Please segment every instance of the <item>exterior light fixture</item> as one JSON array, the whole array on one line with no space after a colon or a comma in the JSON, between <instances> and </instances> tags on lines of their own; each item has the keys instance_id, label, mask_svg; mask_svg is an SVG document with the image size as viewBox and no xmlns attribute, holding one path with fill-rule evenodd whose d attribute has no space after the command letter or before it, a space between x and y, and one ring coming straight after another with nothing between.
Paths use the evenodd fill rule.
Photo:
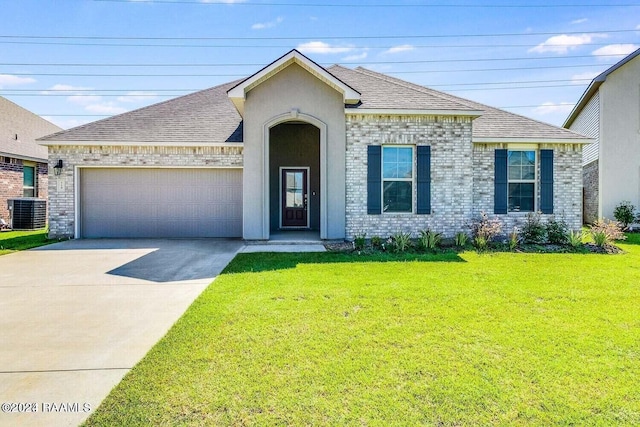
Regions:
<instances>
[{"instance_id":1,"label":"exterior light fixture","mask_svg":"<svg viewBox=\"0 0 640 427\"><path fill-rule=\"evenodd\" d=\"M57 163L54 167L54 172L55 176L60 176L61 172L63 168L63 163L62 159L59 159Z\"/></svg>"}]
</instances>

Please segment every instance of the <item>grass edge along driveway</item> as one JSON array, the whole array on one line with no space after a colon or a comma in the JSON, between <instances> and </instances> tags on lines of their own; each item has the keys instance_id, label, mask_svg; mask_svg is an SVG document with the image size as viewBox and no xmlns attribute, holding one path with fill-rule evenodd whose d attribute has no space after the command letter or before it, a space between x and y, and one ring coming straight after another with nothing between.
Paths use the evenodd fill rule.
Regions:
<instances>
[{"instance_id":1,"label":"grass edge along driveway","mask_svg":"<svg viewBox=\"0 0 640 427\"><path fill-rule=\"evenodd\" d=\"M620 255L568 254L465 253L423 257L419 260L367 262L365 258L343 254L240 254L202 295L178 322L112 392L86 425L432 425L540 425L563 424L590 425L640 425L640 240L636 236L620 246L628 253Z\"/></svg>"},{"instance_id":2,"label":"grass edge along driveway","mask_svg":"<svg viewBox=\"0 0 640 427\"><path fill-rule=\"evenodd\" d=\"M6 231L0 232L0 255L4 255L15 252L29 249L57 242L58 240L47 238L47 229L40 229L42 230L28 231Z\"/></svg>"}]
</instances>

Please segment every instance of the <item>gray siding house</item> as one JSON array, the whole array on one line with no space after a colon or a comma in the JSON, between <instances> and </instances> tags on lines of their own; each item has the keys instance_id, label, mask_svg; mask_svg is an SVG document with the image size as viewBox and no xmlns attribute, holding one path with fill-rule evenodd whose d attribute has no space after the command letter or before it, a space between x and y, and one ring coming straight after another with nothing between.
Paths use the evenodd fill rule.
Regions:
<instances>
[{"instance_id":1,"label":"gray siding house","mask_svg":"<svg viewBox=\"0 0 640 427\"><path fill-rule=\"evenodd\" d=\"M522 222L531 210L563 217L574 230L581 226L582 198L582 146L590 141L586 136L361 68L349 69L336 65L325 69L294 49L244 80L229 83L45 137L40 141L49 148L50 162L63 161L64 171L50 183L50 234L56 237L241 237L248 240L268 240L273 235L301 229L315 231L321 239L352 239L356 233L385 237L399 231L415 233L427 227L451 237L483 211L500 218L510 227Z\"/></svg>"},{"instance_id":2,"label":"gray siding house","mask_svg":"<svg viewBox=\"0 0 640 427\"><path fill-rule=\"evenodd\" d=\"M593 79L565 122L564 127L591 137L595 142L586 146L583 151L584 217L585 222L590 223L602 218L613 219L613 212L616 205L625 200L631 201L637 208L640 204L640 48Z\"/></svg>"},{"instance_id":3,"label":"gray siding house","mask_svg":"<svg viewBox=\"0 0 640 427\"><path fill-rule=\"evenodd\" d=\"M14 198L31 197L47 199L48 193L48 171L47 148L36 143L35 139L61 130L59 127L4 98L0 96L0 217L8 222L11 215L7 201Z\"/></svg>"}]
</instances>

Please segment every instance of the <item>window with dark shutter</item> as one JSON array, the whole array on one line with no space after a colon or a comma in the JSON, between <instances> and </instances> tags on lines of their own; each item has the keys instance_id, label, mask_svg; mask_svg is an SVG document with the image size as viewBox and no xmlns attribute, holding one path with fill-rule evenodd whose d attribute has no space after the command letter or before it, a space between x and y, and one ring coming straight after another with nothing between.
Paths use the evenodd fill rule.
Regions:
<instances>
[{"instance_id":1,"label":"window with dark shutter","mask_svg":"<svg viewBox=\"0 0 640 427\"><path fill-rule=\"evenodd\" d=\"M430 162L431 153L430 146L417 146L417 214L431 214L431 183Z\"/></svg>"},{"instance_id":2,"label":"window with dark shutter","mask_svg":"<svg viewBox=\"0 0 640 427\"><path fill-rule=\"evenodd\" d=\"M508 181L507 166L508 150L504 149L495 149L495 165L494 188L494 214L506 214L508 207Z\"/></svg>"},{"instance_id":3,"label":"window with dark shutter","mask_svg":"<svg viewBox=\"0 0 640 427\"><path fill-rule=\"evenodd\" d=\"M553 150L540 150L540 175L541 173L540 182L541 187L540 190L540 209L543 214L553 214L553 183L554 185L553 172L554 155Z\"/></svg>"},{"instance_id":4,"label":"window with dark shutter","mask_svg":"<svg viewBox=\"0 0 640 427\"><path fill-rule=\"evenodd\" d=\"M371 145L367 147L367 214L381 214L382 210L381 195L381 187L382 183L381 178L381 159L382 147Z\"/></svg>"}]
</instances>

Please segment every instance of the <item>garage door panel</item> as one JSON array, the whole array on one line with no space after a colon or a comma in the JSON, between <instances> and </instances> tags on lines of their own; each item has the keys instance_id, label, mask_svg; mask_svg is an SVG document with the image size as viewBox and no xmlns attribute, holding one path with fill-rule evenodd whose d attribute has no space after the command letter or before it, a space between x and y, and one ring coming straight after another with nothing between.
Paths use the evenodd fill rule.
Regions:
<instances>
[{"instance_id":1,"label":"garage door panel","mask_svg":"<svg viewBox=\"0 0 640 427\"><path fill-rule=\"evenodd\" d=\"M101 237L240 237L242 233L242 171L238 169L164 169L122 168L89 168L81 170L80 185L80 215L81 237L95 238Z\"/></svg>"}]
</instances>

